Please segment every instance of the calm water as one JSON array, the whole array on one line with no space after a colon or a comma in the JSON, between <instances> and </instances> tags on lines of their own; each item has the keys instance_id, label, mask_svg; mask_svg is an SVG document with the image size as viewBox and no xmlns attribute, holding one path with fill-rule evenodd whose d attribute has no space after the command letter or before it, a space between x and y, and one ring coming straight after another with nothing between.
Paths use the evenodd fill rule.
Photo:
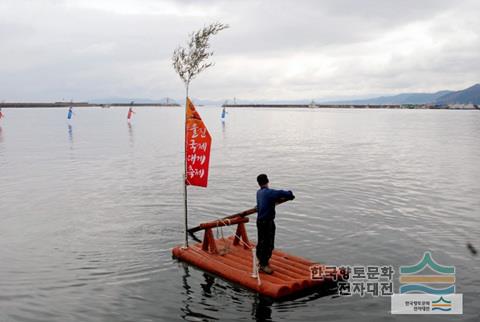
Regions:
<instances>
[{"instance_id":1,"label":"calm water","mask_svg":"<svg viewBox=\"0 0 480 322\"><path fill-rule=\"evenodd\" d=\"M157 108L139 107L130 127L126 121L127 108L100 109L96 108L76 109L76 115L70 125L66 121L66 109L4 109L6 117L0 124L0 321L177 321L249 320L300 321L336 320L379 321L434 320L430 317L391 316L388 298L319 296L315 295L291 301L272 303L248 291L185 266L171 258L171 248L182 242L182 167L183 113L180 108ZM457 292L464 294L464 315L456 318L468 321L479 321L480 256L472 256L465 246L468 240L480 249L480 112L472 111L231 109L223 126L220 120L220 108L200 107L200 111L213 137L209 188L189 188L191 224L253 207L255 202L256 174L268 172L272 187L292 189L298 198L277 209L277 247L317 261L331 264L368 265L410 265L416 263L426 250L431 250L437 262L457 267ZM255 224L249 223L250 237L255 237Z\"/></svg>"}]
</instances>

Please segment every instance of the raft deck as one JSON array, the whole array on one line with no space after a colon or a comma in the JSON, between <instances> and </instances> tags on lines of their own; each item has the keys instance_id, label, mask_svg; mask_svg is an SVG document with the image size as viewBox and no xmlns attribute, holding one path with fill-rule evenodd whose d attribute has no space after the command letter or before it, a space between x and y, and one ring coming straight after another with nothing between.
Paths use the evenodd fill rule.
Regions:
<instances>
[{"instance_id":1,"label":"raft deck","mask_svg":"<svg viewBox=\"0 0 480 322\"><path fill-rule=\"evenodd\" d=\"M306 259L288 254L279 250L274 250L269 263L274 272L270 275L259 271L258 277L252 276L253 270L253 259L252 250L256 244L249 242L244 225L248 218L243 218L234 222L238 227L235 235L227 238L214 239L211 228L216 226L210 224L210 229L207 223L203 242L192 245L186 248L179 246L173 248L172 252L174 257L180 260L191 264L203 270L259 293L275 299L299 295L314 291L328 283L332 283L332 280L325 279L321 280L311 278L311 266L317 264Z\"/></svg>"}]
</instances>

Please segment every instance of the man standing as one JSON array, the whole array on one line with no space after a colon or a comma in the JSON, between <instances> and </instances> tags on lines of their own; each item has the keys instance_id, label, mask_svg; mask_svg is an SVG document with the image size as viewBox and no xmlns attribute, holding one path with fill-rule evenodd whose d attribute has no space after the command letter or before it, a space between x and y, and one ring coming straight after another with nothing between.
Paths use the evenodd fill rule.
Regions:
<instances>
[{"instance_id":1,"label":"man standing","mask_svg":"<svg viewBox=\"0 0 480 322\"><path fill-rule=\"evenodd\" d=\"M258 240L256 249L256 253L260 266L260 270L268 274L272 274L274 272L268 264L274 248L275 230L276 226L274 221L275 217L275 207L276 203L283 199L293 200L295 197L291 191L269 189L269 181L266 174L261 174L257 176L257 181L260 187L256 194L257 202L257 224Z\"/></svg>"}]
</instances>

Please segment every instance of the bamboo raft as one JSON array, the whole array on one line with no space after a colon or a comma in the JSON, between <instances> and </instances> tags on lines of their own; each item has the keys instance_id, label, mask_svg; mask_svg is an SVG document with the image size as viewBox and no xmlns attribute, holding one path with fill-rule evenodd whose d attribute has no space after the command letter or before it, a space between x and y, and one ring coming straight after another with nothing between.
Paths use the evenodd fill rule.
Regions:
<instances>
[{"instance_id":1,"label":"bamboo raft","mask_svg":"<svg viewBox=\"0 0 480 322\"><path fill-rule=\"evenodd\" d=\"M270 275L260 272L256 269L255 244L248 240L245 224L250 220L244 216L252 213L253 209L235 215L218 220L201 224L197 227L190 229L190 232L204 230L203 241L188 247L178 246L172 249L172 253L174 257L224 279L266 296L276 299L304 294L313 292L321 287L332 283L332 279L326 279L320 280L311 278L311 267L318 264L301 257L291 255L279 250L274 250L269 263L274 272ZM237 225L236 233L231 237L214 239L212 229L232 225Z\"/></svg>"}]
</instances>

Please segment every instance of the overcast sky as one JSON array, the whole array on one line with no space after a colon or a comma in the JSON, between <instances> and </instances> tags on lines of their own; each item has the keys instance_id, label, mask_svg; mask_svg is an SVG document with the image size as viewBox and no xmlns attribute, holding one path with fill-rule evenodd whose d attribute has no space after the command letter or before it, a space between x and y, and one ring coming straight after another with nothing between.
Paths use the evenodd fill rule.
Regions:
<instances>
[{"instance_id":1,"label":"overcast sky","mask_svg":"<svg viewBox=\"0 0 480 322\"><path fill-rule=\"evenodd\" d=\"M129 97L142 98L183 97L184 86L171 65L171 56L174 48L185 43L190 32L214 21L228 23L231 27L214 37L212 45L216 65L196 78L191 87L191 96L206 99L222 99L233 98L274 100L360 98L377 95L464 88L480 81L480 1L406 0L391 1L379 0L277 1L187 0L180 1L140 0L0 0L0 100L58 100L64 99L85 100L109 97Z\"/></svg>"}]
</instances>

